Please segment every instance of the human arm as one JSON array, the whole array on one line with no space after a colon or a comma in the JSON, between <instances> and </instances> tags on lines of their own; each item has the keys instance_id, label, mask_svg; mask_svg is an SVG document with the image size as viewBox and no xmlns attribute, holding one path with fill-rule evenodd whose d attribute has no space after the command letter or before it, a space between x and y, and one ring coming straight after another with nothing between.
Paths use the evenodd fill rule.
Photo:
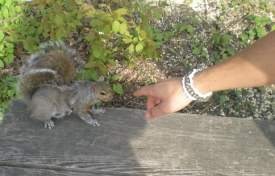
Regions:
<instances>
[{"instance_id":1,"label":"human arm","mask_svg":"<svg viewBox=\"0 0 275 176\"><path fill-rule=\"evenodd\" d=\"M255 42L251 47L247 48L225 61L196 74L194 78L194 86L202 93L212 92L235 88L256 87L275 83L275 32L271 32L271 33ZM172 79L174 80L169 80L141 88L134 93L135 96L148 96L146 118L154 118L168 113L175 112L183 108L189 104L191 100L187 98L183 91L181 79Z\"/></svg>"},{"instance_id":2,"label":"human arm","mask_svg":"<svg viewBox=\"0 0 275 176\"><path fill-rule=\"evenodd\" d=\"M243 50L234 56L225 61L199 73L194 77L194 83L197 88L203 93L211 91L215 92L216 91L229 89L236 88L241 88L256 87L265 85L269 85L275 82L275 32L271 32L271 33L255 42L252 46Z\"/></svg>"}]
</instances>

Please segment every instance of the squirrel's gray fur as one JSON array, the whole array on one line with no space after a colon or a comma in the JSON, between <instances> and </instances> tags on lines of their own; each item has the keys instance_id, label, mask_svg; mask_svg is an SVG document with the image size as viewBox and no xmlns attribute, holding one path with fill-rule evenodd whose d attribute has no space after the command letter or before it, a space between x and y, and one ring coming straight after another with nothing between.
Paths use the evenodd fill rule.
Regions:
<instances>
[{"instance_id":1,"label":"squirrel's gray fur","mask_svg":"<svg viewBox=\"0 0 275 176\"><path fill-rule=\"evenodd\" d=\"M65 44L59 41L60 42L50 42L41 45L40 50L36 53L32 54L30 58L22 67L20 71L20 77L18 89L31 112L31 117L44 122L44 126L50 129L54 127L54 124L51 118L61 118L74 112L83 120L89 124L96 126L100 125L91 115L92 106L99 101L110 101L112 98L112 91L109 85L103 82L79 81L73 81L77 70L76 66L75 55L76 55L74 51L65 46Z\"/></svg>"}]
</instances>

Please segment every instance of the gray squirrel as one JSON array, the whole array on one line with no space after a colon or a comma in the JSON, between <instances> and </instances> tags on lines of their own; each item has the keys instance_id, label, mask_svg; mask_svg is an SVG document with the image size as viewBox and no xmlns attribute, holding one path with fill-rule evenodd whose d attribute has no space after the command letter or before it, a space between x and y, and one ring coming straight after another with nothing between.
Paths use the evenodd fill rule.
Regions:
<instances>
[{"instance_id":1,"label":"gray squirrel","mask_svg":"<svg viewBox=\"0 0 275 176\"><path fill-rule=\"evenodd\" d=\"M59 42L49 42L41 45L39 51L31 55L30 59L20 68L20 77L18 86L18 90L31 113L30 117L39 120L43 122L45 128L52 129L54 126L53 118L59 119L69 115L74 112L83 120L87 123L94 126L99 126L100 124L93 118L93 114L103 112L103 110L95 110L94 105L101 101L106 102L112 100L113 96L112 90L108 83L102 82L82 81L74 81L77 69L74 50L70 49L62 42L58 41Z\"/></svg>"}]
</instances>

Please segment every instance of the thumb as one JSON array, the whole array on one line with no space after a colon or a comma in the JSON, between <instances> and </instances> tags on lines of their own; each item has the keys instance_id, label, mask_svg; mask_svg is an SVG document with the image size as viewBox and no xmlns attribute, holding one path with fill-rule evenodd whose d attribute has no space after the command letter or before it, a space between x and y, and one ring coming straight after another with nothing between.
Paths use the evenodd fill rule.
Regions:
<instances>
[{"instance_id":1,"label":"thumb","mask_svg":"<svg viewBox=\"0 0 275 176\"><path fill-rule=\"evenodd\" d=\"M156 118L163 115L167 114L168 112L165 111L165 106L166 106L164 103L160 103L160 104L156 106L150 110L149 111L148 115L147 113L147 118Z\"/></svg>"}]
</instances>

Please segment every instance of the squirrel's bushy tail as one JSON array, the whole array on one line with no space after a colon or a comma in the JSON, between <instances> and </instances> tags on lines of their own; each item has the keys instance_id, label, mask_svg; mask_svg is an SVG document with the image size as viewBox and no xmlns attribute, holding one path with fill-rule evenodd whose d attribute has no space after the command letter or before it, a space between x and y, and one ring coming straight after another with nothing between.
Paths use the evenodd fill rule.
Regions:
<instances>
[{"instance_id":1,"label":"squirrel's bushy tail","mask_svg":"<svg viewBox=\"0 0 275 176\"><path fill-rule=\"evenodd\" d=\"M63 42L57 41L59 42L50 42L42 44L39 51L31 55L30 59L23 65L20 71L20 78L18 88L20 93L26 101L30 99L34 92L39 88L45 85L50 85L54 86L59 85L64 85L70 83L74 78L76 72L76 68L74 60L75 56L74 50L67 48Z\"/></svg>"},{"instance_id":2,"label":"squirrel's bushy tail","mask_svg":"<svg viewBox=\"0 0 275 176\"><path fill-rule=\"evenodd\" d=\"M58 84L56 80L61 78L56 78L56 72L52 70L43 70L39 69L37 70L33 70L25 74L20 77L18 89L23 98L26 102L30 100L33 94L36 90L44 85Z\"/></svg>"}]
</instances>

